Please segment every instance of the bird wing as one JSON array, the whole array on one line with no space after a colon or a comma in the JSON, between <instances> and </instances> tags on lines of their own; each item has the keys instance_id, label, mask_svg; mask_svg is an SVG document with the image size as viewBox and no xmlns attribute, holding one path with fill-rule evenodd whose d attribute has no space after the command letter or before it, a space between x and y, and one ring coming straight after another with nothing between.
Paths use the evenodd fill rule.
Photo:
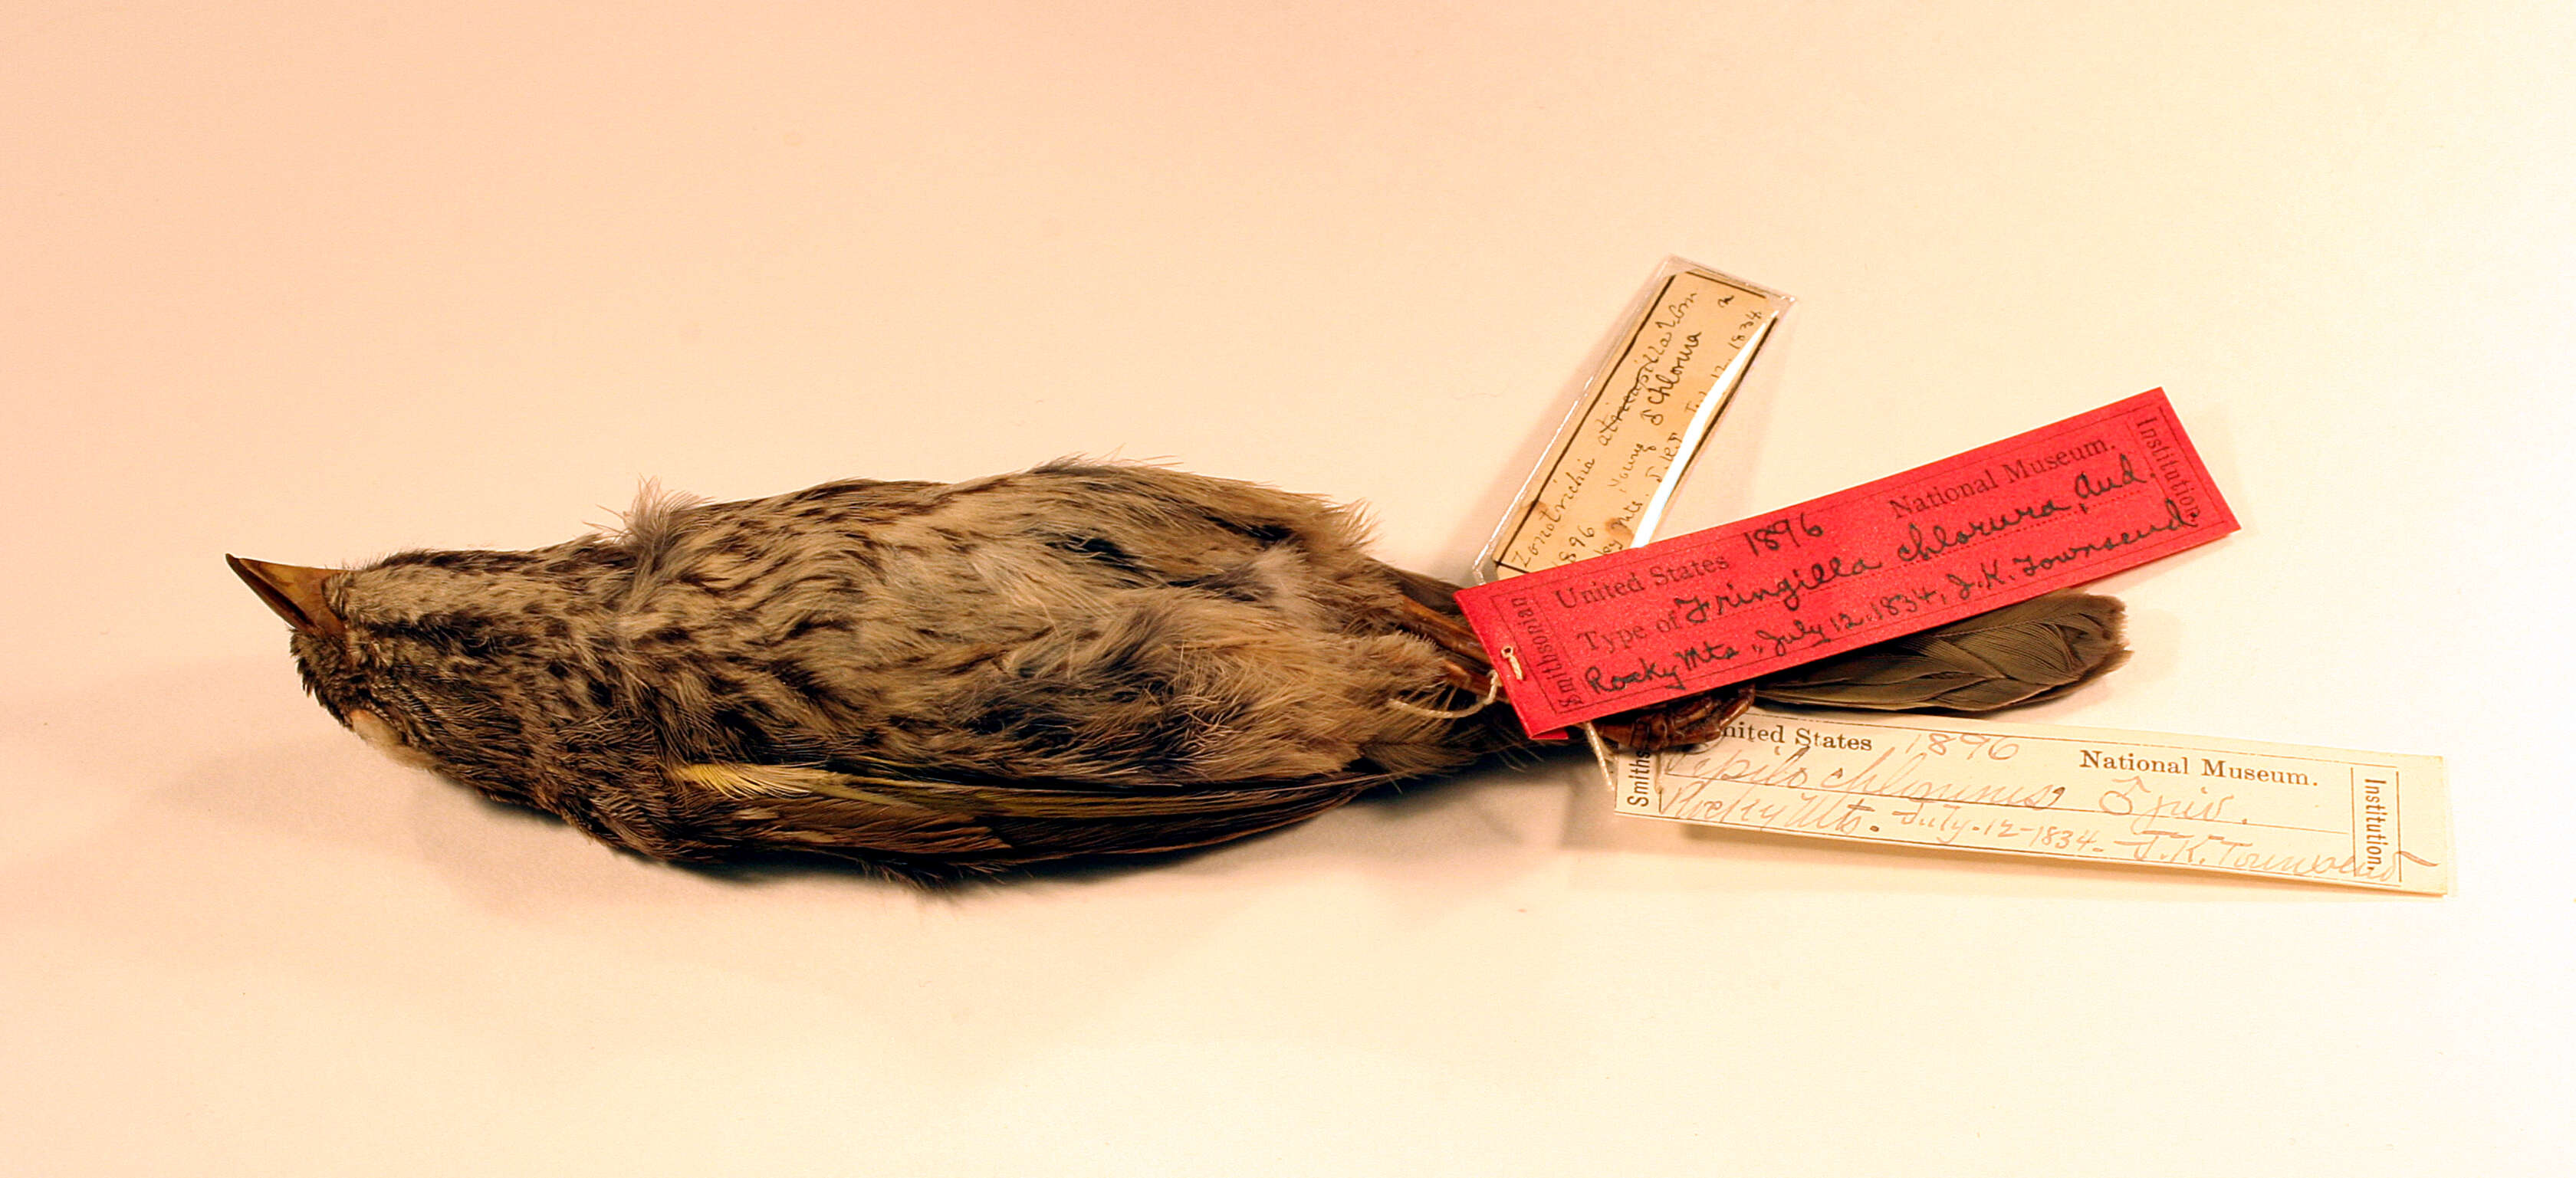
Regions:
<instances>
[{"instance_id":1,"label":"bird wing","mask_svg":"<svg viewBox=\"0 0 2576 1178\"><path fill-rule=\"evenodd\" d=\"M1355 772L1301 780L1109 788L1081 783L933 777L860 769L715 763L675 766L672 777L731 806L739 837L753 845L833 854L920 879L972 875L1048 860L1175 851L1211 845L1302 821L1349 800L1387 779L1382 773Z\"/></svg>"}]
</instances>

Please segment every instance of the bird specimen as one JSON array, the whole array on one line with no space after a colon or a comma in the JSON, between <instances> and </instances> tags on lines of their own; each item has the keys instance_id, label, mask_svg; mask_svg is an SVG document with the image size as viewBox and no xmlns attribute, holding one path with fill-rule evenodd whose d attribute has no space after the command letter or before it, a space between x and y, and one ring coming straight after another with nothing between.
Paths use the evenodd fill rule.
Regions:
<instances>
[{"instance_id":1,"label":"bird specimen","mask_svg":"<svg viewBox=\"0 0 2576 1178\"><path fill-rule=\"evenodd\" d=\"M763 499L698 505L647 497L619 530L525 552L413 551L345 571L226 559L286 622L307 690L371 745L499 799L551 813L607 843L658 859L701 862L782 850L833 854L913 879L955 878L1036 863L1207 846L1304 820L1387 783L1448 772L1529 740L1490 690L1490 666L1451 602L1452 585L1371 559L1356 515L1317 498L1158 467L1067 463L953 484L848 480ZM2117 601L2064 593L1789 671L1752 689L1786 703L1982 711L2065 689L2121 657ZM1745 699L1696 697L1603 722L1613 739L1647 749L1708 740Z\"/></svg>"}]
</instances>

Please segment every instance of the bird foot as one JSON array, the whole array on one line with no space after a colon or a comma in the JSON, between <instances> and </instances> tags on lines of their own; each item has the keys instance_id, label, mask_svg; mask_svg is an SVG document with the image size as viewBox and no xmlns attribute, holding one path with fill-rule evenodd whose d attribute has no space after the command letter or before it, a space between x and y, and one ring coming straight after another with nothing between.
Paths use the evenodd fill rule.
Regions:
<instances>
[{"instance_id":1,"label":"bird foot","mask_svg":"<svg viewBox=\"0 0 2576 1178\"><path fill-rule=\"evenodd\" d=\"M1618 746L1639 751L1662 751L1713 741L1752 705L1754 697L1753 683L1746 682L1603 718L1593 723L1598 733Z\"/></svg>"}]
</instances>

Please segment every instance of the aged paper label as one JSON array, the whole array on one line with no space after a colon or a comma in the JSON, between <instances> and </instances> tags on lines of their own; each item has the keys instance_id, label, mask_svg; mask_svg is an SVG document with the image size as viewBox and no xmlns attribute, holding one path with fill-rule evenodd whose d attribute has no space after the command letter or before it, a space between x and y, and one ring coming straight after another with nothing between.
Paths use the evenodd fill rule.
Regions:
<instances>
[{"instance_id":1,"label":"aged paper label","mask_svg":"<svg viewBox=\"0 0 2576 1178\"><path fill-rule=\"evenodd\" d=\"M1457 602L1485 646L1496 654L1510 700L1530 732L1549 731L1726 685L2024 601L2215 540L2238 527L2159 389L1933 463L1746 520L1461 591Z\"/></svg>"},{"instance_id":2,"label":"aged paper label","mask_svg":"<svg viewBox=\"0 0 2576 1178\"><path fill-rule=\"evenodd\" d=\"M1480 564L1486 577L1508 577L1626 549L1651 535L1678 480L1667 476L1686 467L1789 299L1699 267L1675 262L1668 265L1635 319L1586 385L1586 394L1509 510Z\"/></svg>"},{"instance_id":3,"label":"aged paper label","mask_svg":"<svg viewBox=\"0 0 2576 1178\"><path fill-rule=\"evenodd\" d=\"M1729 728L1722 739L1694 750L1619 759L1613 781L1620 813L1682 822L1819 837L2212 871L2440 895L2451 888L2451 854L2443 766L2439 758L2152 733L1912 717L1854 720L1756 710Z\"/></svg>"}]
</instances>

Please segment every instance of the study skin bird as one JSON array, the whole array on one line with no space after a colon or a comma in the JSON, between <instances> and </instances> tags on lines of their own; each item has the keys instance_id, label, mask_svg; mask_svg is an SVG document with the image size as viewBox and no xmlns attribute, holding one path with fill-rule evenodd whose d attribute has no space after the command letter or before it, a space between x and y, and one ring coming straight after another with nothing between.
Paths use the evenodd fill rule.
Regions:
<instances>
[{"instance_id":1,"label":"study skin bird","mask_svg":"<svg viewBox=\"0 0 2576 1178\"><path fill-rule=\"evenodd\" d=\"M847 480L747 502L696 504L646 495L621 529L526 552L412 551L343 571L226 559L292 630L304 686L334 718L382 751L505 801L551 813L604 842L665 861L711 861L780 850L832 854L912 879L955 878L1057 860L1178 850L1223 842L1304 820L1389 782L1445 773L1527 741L1506 707L1491 706L1489 669L1442 583L1371 559L1355 513L1313 497L1153 467L1068 462L955 484ZM1800 701L1887 707L1990 707L2078 682L2119 657L2116 601L2065 596L2015 630L2003 665L1986 653L1878 651L1853 687L1817 665L1799 669ZM1705 740L1742 706L1742 694L1682 701L1605 727L1644 748Z\"/></svg>"}]
</instances>

